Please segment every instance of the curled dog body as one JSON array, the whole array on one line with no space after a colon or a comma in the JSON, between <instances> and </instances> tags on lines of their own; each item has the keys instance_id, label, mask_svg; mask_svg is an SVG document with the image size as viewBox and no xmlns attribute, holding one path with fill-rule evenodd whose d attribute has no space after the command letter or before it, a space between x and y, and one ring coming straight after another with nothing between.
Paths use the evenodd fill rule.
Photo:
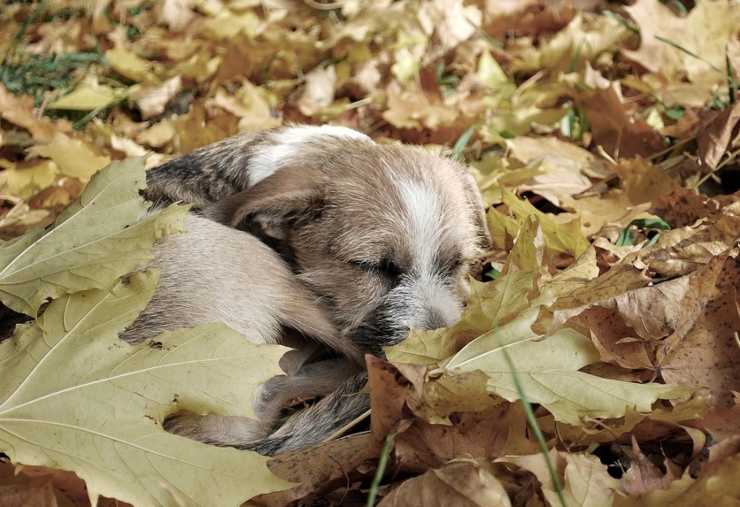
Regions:
<instances>
[{"instance_id":1,"label":"curled dog body","mask_svg":"<svg viewBox=\"0 0 740 507\"><path fill-rule=\"evenodd\" d=\"M488 239L481 197L470 175L458 164L415 147L377 144L363 134L346 128L296 126L228 139L151 170L147 197L163 203L180 200L195 203L204 217L232 228L234 233L253 235L280 255L298 283L311 294L336 331L341 347L321 342L345 355L356 348L374 354L382 354L382 347L402 341L410 328L431 329L451 325L458 319L465 299L470 265ZM318 428L337 427L367 408L367 397L359 394L343 407L340 401L362 384L362 374L350 371L319 404L295 415L273 433L263 446L245 445L271 452L302 447L320 441ZM318 372L290 385L305 387L318 379ZM199 438L195 433L172 425L177 432Z\"/></svg>"}]
</instances>

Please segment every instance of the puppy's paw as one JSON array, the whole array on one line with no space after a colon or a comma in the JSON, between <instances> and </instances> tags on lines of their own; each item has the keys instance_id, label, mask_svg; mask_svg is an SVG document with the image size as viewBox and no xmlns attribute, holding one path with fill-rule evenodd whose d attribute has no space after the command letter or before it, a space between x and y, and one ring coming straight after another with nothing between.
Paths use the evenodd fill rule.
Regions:
<instances>
[{"instance_id":1,"label":"puppy's paw","mask_svg":"<svg viewBox=\"0 0 740 507\"><path fill-rule=\"evenodd\" d=\"M286 375L278 375L269 379L258 387L253 407L256 415L260 420L269 421L274 420L278 418L286 402L285 397L286 391L290 383Z\"/></svg>"},{"instance_id":2,"label":"puppy's paw","mask_svg":"<svg viewBox=\"0 0 740 507\"><path fill-rule=\"evenodd\" d=\"M171 433L204 443L222 446L242 446L263 438L267 432L263 425L252 419L244 417L212 415L199 415L183 411L168 416L163 423L164 429Z\"/></svg>"}]
</instances>

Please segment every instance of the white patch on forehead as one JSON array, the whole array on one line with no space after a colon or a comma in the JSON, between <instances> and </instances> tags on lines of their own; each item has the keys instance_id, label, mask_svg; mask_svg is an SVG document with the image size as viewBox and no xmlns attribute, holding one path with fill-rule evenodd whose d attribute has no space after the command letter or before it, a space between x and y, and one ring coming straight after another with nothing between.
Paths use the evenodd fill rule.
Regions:
<instances>
[{"instance_id":1,"label":"white patch on forehead","mask_svg":"<svg viewBox=\"0 0 740 507\"><path fill-rule=\"evenodd\" d=\"M360 132L346 127L327 125L322 126L307 126L289 127L270 136L267 141L273 144L261 148L252 156L249 166L249 186L253 186L276 172L285 161L299 154L303 144L321 137L328 136L337 138L354 139L372 142L371 138Z\"/></svg>"},{"instance_id":2,"label":"white patch on forehead","mask_svg":"<svg viewBox=\"0 0 740 507\"><path fill-rule=\"evenodd\" d=\"M431 271L441 235L443 209L441 199L436 191L420 182L406 179L395 182L405 210L405 227L415 266L422 272L427 272Z\"/></svg>"}]
</instances>

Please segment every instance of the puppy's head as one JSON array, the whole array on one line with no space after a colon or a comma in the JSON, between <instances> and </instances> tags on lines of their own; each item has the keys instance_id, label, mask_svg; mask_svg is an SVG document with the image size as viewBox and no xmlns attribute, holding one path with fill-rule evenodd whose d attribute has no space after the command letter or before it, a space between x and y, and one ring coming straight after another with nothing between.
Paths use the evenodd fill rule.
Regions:
<instances>
[{"instance_id":1,"label":"puppy's head","mask_svg":"<svg viewBox=\"0 0 740 507\"><path fill-rule=\"evenodd\" d=\"M215 219L255 234L282 253L300 277L326 305L343 334L372 351L404 339L410 328L429 329L452 325L459 317L466 292L466 281L469 265L488 238L481 199L474 182L462 166L418 148L378 145L367 140L326 137L302 145L300 153L280 162L279 168L246 191L226 199L206 212Z\"/></svg>"}]
</instances>

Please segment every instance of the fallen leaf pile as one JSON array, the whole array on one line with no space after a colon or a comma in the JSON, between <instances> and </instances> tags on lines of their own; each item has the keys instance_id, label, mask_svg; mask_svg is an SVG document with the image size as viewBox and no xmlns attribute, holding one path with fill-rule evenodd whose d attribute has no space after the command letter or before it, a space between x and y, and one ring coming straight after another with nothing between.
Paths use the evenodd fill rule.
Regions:
<instances>
[{"instance_id":1,"label":"fallen leaf pile","mask_svg":"<svg viewBox=\"0 0 740 507\"><path fill-rule=\"evenodd\" d=\"M368 498L382 506L586 506L735 505L740 497L740 222L740 3L736 0L606 2L598 0L377 0L162 0L6 2L0 14L0 235L9 241L0 245L0 300L10 310L33 318L0 344L0 449L8 458L0 468L0 504L86 505L101 496L144 505L251 505L364 505ZM184 209L172 207L150 216L138 196L144 168L127 157L145 157L147 167L238 132L256 131L291 122L340 124L361 130L381 142L413 142L469 163L483 194L494 247L481 258L482 281L472 281L470 299L462 320L451 328L412 332L405 341L368 360L371 415L315 448L270 459L249 452L211 447L167 434L158 424L182 399L208 410L246 415L255 384L276 372L280 349L254 347L223 326L182 330L158 338L159 347L124 345L115 336L138 314L157 284L155 271L129 275L147 264L154 240L180 230Z\"/></svg>"}]
</instances>

